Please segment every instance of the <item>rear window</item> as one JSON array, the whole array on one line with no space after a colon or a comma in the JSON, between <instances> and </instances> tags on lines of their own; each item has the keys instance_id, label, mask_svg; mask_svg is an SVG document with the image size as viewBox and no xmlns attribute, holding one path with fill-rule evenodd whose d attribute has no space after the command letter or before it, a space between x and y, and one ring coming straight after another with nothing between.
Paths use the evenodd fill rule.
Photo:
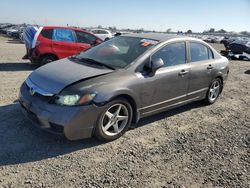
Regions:
<instances>
[{"instance_id":1,"label":"rear window","mask_svg":"<svg viewBox=\"0 0 250 188\"><path fill-rule=\"evenodd\" d=\"M208 47L200 43L196 42L190 42L190 48L191 62L201 61L205 60L212 59L212 53Z\"/></svg>"},{"instance_id":2,"label":"rear window","mask_svg":"<svg viewBox=\"0 0 250 188\"><path fill-rule=\"evenodd\" d=\"M52 39L55 41L71 42L75 42L75 40L74 35L72 30L68 29L62 29L58 28L60 29L54 29L53 31L53 35Z\"/></svg>"},{"instance_id":3,"label":"rear window","mask_svg":"<svg viewBox=\"0 0 250 188\"><path fill-rule=\"evenodd\" d=\"M53 29L44 29L41 31L41 35L46 38L48 39L52 39L53 31Z\"/></svg>"}]
</instances>

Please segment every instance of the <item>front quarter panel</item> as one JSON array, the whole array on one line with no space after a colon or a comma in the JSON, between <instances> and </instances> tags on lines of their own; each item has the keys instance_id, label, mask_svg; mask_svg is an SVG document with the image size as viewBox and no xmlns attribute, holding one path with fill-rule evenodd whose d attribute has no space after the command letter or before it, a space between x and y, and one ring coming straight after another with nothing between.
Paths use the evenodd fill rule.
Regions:
<instances>
[{"instance_id":1,"label":"front quarter panel","mask_svg":"<svg viewBox=\"0 0 250 188\"><path fill-rule=\"evenodd\" d=\"M110 101L111 100L121 95L125 95L129 96L135 101L137 105L140 105L140 97L141 89L142 85L139 80L135 73L131 73L130 71L126 70L118 70L114 72L106 75L105 75L87 80L81 82L73 85L69 88L67 88L67 92L71 92L76 91L81 95L93 93L97 93L97 94L93 101L96 105L100 106L104 105Z\"/></svg>"},{"instance_id":2,"label":"front quarter panel","mask_svg":"<svg viewBox=\"0 0 250 188\"><path fill-rule=\"evenodd\" d=\"M140 103L140 98L141 84L138 83L138 76L137 78L135 74L123 74L118 77L118 75L111 78L111 77L106 79L106 83L100 87L96 88L97 96L94 100L95 104L103 105L115 98L122 95L126 95L131 97L136 103L138 106Z\"/></svg>"}]
</instances>

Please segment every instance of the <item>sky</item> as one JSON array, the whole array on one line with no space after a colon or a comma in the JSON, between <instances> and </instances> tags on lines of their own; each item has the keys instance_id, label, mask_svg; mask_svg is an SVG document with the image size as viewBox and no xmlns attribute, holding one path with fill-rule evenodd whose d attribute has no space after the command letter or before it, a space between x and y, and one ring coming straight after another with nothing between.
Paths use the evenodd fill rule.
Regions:
<instances>
[{"instance_id":1,"label":"sky","mask_svg":"<svg viewBox=\"0 0 250 188\"><path fill-rule=\"evenodd\" d=\"M1 0L0 7L0 23L10 22L13 23L26 23L42 25L51 25L66 26L67 24L82 27L95 27L99 25L106 27L116 27L120 29L138 29L143 28L148 30L165 31L170 28L174 31L182 30L184 32L190 29L194 32L200 32L214 28L217 30L224 29L228 31L250 31L250 0L70 0L44 0L40 1L36 0Z\"/></svg>"}]
</instances>

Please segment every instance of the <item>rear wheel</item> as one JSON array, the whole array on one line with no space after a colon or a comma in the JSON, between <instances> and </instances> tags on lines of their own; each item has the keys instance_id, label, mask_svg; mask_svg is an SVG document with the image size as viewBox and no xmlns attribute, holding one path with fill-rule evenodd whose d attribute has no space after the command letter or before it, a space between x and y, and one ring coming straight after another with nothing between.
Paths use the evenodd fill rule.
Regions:
<instances>
[{"instance_id":1,"label":"rear wheel","mask_svg":"<svg viewBox=\"0 0 250 188\"><path fill-rule=\"evenodd\" d=\"M111 141L116 139L122 136L128 129L131 123L132 119L132 108L130 104L125 100L123 98L119 98L119 99L114 100L107 104L105 109L102 113L98 119L97 124L94 135L100 140L105 141Z\"/></svg>"},{"instance_id":2,"label":"rear wheel","mask_svg":"<svg viewBox=\"0 0 250 188\"><path fill-rule=\"evenodd\" d=\"M51 62L55 61L57 59L53 56L51 55L48 55L44 56L41 58L40 65L44 65Z\"/></svg>"},{"instance_id":3,"label":"rear wheel","mask_svg":"<svg viewBox=\"0 0 250 188\"><path fill-rule=\"evenodd\" d=\"M218 98L221 92L222 88L222 83L221 79L217 78L213 80L210 86L206 96L205 102L208 104L213 104Z\"/></svg>"},{"instance_id":4,"label":"rear wheel","mask_svg":"<svg viewBox=\"0 0 250 188\"><path fill-rule=\"evenodd\" d=\"M30 60L32 64L39 65L40 62L37 60Z\"/></svg>"}]
</instances>

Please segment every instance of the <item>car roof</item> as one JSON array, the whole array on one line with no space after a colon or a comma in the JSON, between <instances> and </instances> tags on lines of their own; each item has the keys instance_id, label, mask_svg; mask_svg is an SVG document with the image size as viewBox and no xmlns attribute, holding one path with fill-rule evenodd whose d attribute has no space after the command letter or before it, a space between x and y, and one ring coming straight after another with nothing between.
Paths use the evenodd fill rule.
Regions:
<instances>
[{"instance_id":1,"label":"car roof","mask_svg":"<svg viewBox=\"0 0 250 188\"><path fill-rule=\"evenodd\" d=\"M56 28L65 29L70 29L74 30L83 31L89 33L87 31L81 28L71 27L57 26L43 26L44 29L52 29Z\"/></svg>"},{"instance_id":2,"label":"car roof","mask_svg":"<svg viewBox=\"0 0 250 188\"><path fill-rule=\"evenodd\" d=\"M161 42L176 38L187 38L187 36L177 35L170 34L156 33L132 33L128 34L121 35L123 36L134 37L138 38L142 38L156 40ZM188 38L190 38L189 36Z\"/></svg>"},{"instance_id":3,"label":"car roof","mask_svg":"<svg viewBox=\"0 0 250 188\"><path fill-rule=\"evenodd\" d=\"M77 31L85 32L86 33L94 36L100 40L103 41L103 40L99 38L99 37L92 33L82 28L71 27L57 26L43 26L43 29L53 29L57 28L64 29L69 29Z\"/></svg>"},{"instance_id":4,"label":"car roof","mask_svg":"<svg viewBox=\"0 0 250 188\"><path fill-rule=\"evenodd\" d=\"M182 40L194 41L199 42L206 45L207 46L211 49L212 49L214 54L216 57L220 57L219 53L210 45L203 41L203 40L192 37L187 36L183 35L163 34L165 33L133 33L129 34L120 35L122 36L135 37L144 39L148 39L155 40L161 42L167 41L172 39L175 40L175 39Z\"/></svg>"}]
</instances>

